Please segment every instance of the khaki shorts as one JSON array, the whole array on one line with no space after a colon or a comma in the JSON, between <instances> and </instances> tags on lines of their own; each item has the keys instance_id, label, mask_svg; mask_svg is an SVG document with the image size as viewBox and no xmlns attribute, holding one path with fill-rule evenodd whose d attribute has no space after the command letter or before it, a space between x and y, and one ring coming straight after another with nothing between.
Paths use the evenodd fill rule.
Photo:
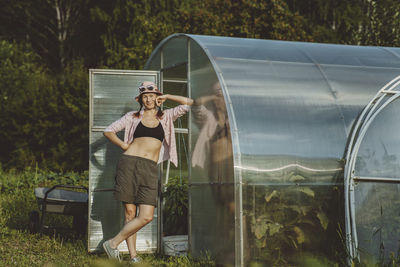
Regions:
<instances>
[{"instance_id":1,"label":"khaki shorts","mask_svg":"<svg viewBox=\"0 0 400 267\"><path fill-rule=\"evenodd\" d=\"M142 204L157 206L158 188L158 172L157 163L151 160L135 156L122 154L118 162L115 180L115 185L114 198L120 201L137 205Z\"/></svg>"}]
</instances>

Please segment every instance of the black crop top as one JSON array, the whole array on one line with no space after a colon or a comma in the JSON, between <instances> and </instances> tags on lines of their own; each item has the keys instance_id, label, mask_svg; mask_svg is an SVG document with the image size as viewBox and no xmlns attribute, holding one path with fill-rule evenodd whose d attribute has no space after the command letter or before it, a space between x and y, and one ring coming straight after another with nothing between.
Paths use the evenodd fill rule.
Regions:
<instances>
[{"instance_id":1,"label":"black crop top","mask_svg":"<svg viewBox=\"0 0 400 267\"><path fill-rule=\"evenodd\" d=\"M136 128L133 136L134 140L135 138L144 137L152 137L157 139L163 142L164 136L164 131L160 122L157 127L151 128L152 127L147 127L140 122L139 123Z\"/></svg>"}]
</instances>

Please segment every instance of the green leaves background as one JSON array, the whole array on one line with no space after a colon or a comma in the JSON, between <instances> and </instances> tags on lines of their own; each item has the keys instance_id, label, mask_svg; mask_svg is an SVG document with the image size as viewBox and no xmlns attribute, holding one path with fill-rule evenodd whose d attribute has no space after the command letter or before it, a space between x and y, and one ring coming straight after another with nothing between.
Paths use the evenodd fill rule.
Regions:
<instances>
[{"instance_id":1,"label":"green leaves background","mask_svg":"<svg viewBox=\"0 0 400 267\"><path fill-rule=\"evenodd\" d=\"M171 34L179 32L183 33L268 39L323 42L348 44L400 46L400 3L396 0L352 0L346 1L324 0L187 0L183 1L173 0L28 0L0 0L2 11L0 23L0 161L4 168L22 168L39 163L40 167L56 170L86 170L88 165L88 68L142 69L150 54L161 40Z\"/></svg>"}]
</instances>

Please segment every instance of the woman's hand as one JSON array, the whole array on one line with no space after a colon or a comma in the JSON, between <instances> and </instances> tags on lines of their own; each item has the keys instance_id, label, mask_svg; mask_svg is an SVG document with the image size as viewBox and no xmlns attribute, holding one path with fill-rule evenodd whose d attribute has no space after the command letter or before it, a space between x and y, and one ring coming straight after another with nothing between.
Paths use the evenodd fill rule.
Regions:
<instances>
[{"instance_id":1,"label":"woman's hand","mask_svg":"<svg viewBox=\"0 0 400 267\"><path fill-rule=\"evenodd\" d=\"M120 147L125 151L129 148L129 144L128 144L124 142L123 142Z\"/></svg>"},{"instance_id":2,"label":"woman's hand","mask_svg":"<svg viewBox=\"0 0 400 267\"><path fill-rule=\"evenodd\" d=\"M162 105L168 98L168 95L159 95L161 96L157 96L156 100L156 104L158 107Z\"/></svg>"},{"instance_id":3,"label":"woman's hand","mask_svg":"<svg viewBox=\"0 0 400 267\"><path fill-rule=\"evenodd\" d=\"M112 143L124 150L124 151L128 149L129 145L121 140L116 134L117 133L111 132L103 132L104 136L109 139Z\"/></svg>"}]
</instances>

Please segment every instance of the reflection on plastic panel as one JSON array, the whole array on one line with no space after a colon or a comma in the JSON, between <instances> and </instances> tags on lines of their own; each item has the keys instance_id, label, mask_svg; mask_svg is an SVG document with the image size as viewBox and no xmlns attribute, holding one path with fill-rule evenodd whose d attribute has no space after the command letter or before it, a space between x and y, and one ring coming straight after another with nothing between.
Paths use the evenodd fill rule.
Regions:
<instances>
[{"instance_id":1,"label":"reflection on plastic panel","mask_svg":"<svg viewBox=\"0 0 400 267\"><path fill-rule=\"evenodd\" d=\"M355 176L390 178L396 178L400 179L400 122L399 118L400 110L400 100L395 100L380 112L369 127L360 147L355 167Z\"/></svg>"},{"instance_id":2,"label":"reflection on plastic panel","mask_svg":"<svg viewBox=\"0 0 400 267\"><path fill-rule=\"evenodd\" d=\"M397 255L399 246L400 226L399 228L400 216L400 185L396 184L361 183L355 186L356 216L356 224L360 257L362 263L371 264L387 264L391 262L390 257L391 253Z\"/></svg>"},{"instance_id":3,"label":"reflection on plastic panel","mask_svg":"<svg viewBox=\"0 0 400 267\"><path fill-rule=\"evenodd\" d=\"M235 58L257 60L279 61L285 62L311 63L350 66L370 66L391 68L392 67L399 67L398 57L396 58L393 54L400 54L400 48L392 48L386 47L383 49L379 47L363 47L359 46L311 43L293 42L270 40L250 39L209 36L189 35L193 38L198 41L206 47L214 57Z\"/></svg>"},{"instance_id":4,"label":"reflection on plastic panel","mask_svg":"<svg viewBox=\"0 0 400 267\"><path fill-rule=\"evenodd\" d=\"M199 255L206 250L210 251L215 258L218 264L234 264L235 256L235 241L234 224L235 210L233 176L233 156L229 122L221 88L216 76L209 62L197 46L193 45L191 49L191 71L190 75L192 95L195 101L191 111L192 117L192 151L191 160L192 169L191 176L190 195L192 205L191 209L192 241L191 247L193 255Z\"/></svg>"}]
</instances>

